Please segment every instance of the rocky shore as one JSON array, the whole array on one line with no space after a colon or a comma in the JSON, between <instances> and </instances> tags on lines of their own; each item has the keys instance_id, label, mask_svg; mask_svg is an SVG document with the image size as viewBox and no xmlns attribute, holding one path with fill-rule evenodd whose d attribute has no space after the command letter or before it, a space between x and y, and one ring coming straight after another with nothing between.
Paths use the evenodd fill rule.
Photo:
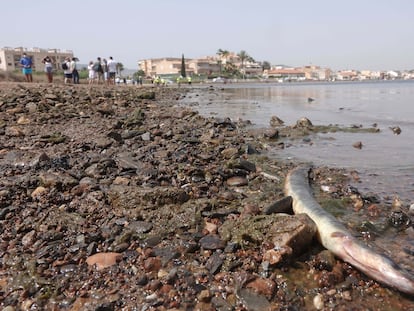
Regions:
<instances>
[{"instance_id":1,"label":"rocky shore","mask_svg":"<svg viewBox=\"0 0 414 311\"><path fill-rule=\"evenodd\" d=\"M248 122L229 118L203 118L196 111L179 104L186 93L186 88L118 87L56 84L52 85L3 82L0 87L0 307L4 310L338 310L414 310L414 299L374 282L320 247L314 240L315 226L305 215L291 215L291 202L283 191L285 176L297 164L266 157L267 145L283 146L284 139L301 136L313 126L302 119L295 127L277 125L261 130L249 129ZM391 207L349 186L349 179L357 176L343 170L321 167L314 170L314 189L318 200L351 212L358 207L386 222Z\"/></svg>"}]
</instances>

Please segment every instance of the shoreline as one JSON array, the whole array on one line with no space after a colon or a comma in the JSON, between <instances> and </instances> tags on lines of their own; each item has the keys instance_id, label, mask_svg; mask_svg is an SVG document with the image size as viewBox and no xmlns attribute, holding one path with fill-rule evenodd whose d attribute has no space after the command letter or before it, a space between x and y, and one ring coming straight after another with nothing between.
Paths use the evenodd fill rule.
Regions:
<instances>
[{"instance_id":1,"label":"shoreline","mask_svg":"<svg viewBox=\"0 0 414 311\"><path fill-rule=\"evenodd\" d=\"M186 88L122 87L12 83L1 84L0 111L3 117L0 150L1 181L0 210L1 232L0 306L33 306L77 310L86 305L97 307L108 306L113 310L138 306L162 310L221 309L261 305L272 310L292 306L303 309L315 308L315 297L329 307L339 309L353 306L370 308L408 304L414 306L414 301L367 278L343 262L330 260L330 268L319 266L322 262L320 245L313 244L301 253L272 267L265 267L264 254L272 248L265 239L271 232L264 231L264 238L242 238L237 245L225 239L224 228L229 225L235 233L242 220L264 219L263 210L286 197L283 192L285 175L298 163L267 158L265 145L276 142L267 131L251 131L242 123L227 119L203 118L194 110L182 107L177 103L186 93ZM347 191L348 171L317 167L315 177L315 194L321 202L334 202L351 211L356 202ZM99 253L116 254L111 264L97 262L90 264L92 256ZM321 191L321 186L328 187L330 191Z\"/></svg>"}]
</instances>

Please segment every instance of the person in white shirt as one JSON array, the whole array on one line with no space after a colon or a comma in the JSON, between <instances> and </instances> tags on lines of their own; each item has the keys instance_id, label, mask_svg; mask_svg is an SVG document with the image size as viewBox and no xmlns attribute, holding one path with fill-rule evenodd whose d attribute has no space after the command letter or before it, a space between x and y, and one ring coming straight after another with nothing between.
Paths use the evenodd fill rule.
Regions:
<instances>
[{"instance_id":1,"label":"person in white shirt","mask_svg":"<svg viewBox=\"0 0 414 311\"><path fill-rule=\"evenodd\" d=\"M113 59L111 55L109 58L109 61L107 62L108 72L108 84L115 84L115 80L117 69L117 64Z\"/></svg>"},{"instance_id":2,"label":"person in white shirt","mask_svg":"<svg viewBox=\"0 0 414 311\"><path fill-rule=\"evenodd\" d=\"M64 69L64 83L66 84L72 82L72 74L71 61L69 57L68 56L65 60L66 65L66 69Z\"/></svg>"},{"instance_id":3,"label":"person in white shirt","mask_svg":"<svg viewBox=\"0 0 414 311\"><path fill-rule=\"evenodd\" d=\"M46 56L42 61L44 64L45 65L44 70L46 73L47 78L49 83L52 83L53 81L53 64L51 58L48 56Z\"/></svg>"},{"instance_id":4,"label":"person in white shirt","mask_svg":"<svg viewBox=\"0 0 414 311\"><path fill-rule=\"evenodd\" d=\"M89 84L93 84L96 79L96 75L95 71L93 67L94 67L94 62L92 61L90 61L88 67L89 74L88 76Z\"/></svg>"}]
</instances>

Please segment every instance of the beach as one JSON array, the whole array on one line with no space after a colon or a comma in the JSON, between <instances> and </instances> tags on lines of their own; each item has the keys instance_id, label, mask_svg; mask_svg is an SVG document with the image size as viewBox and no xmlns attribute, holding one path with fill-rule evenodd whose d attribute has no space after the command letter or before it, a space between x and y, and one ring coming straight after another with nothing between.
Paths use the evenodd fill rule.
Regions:
<instances>
[{"instance_id":1,"label":"beach","mask_svg":"<svg viewBox=\"0 0 414 311\"><path fill-rule=\"evenodd\" d=\"M246 121L227 117L206 117L180 103L190 94L190 88L47 84L41 83L1 82L0 87L0 168L0 306L5 310L206 310L285 310L290 308L304 310L344 310L355 309L407 310L414 308L413 298L375 282L325 250L313 239L304 245L288 244L284 253L275 246L276 221L293 223L299 220L281 203L285 199L284 182L289 171L302 163L267 155L270 147L302 140L308 131L327 131L327 127L315 127L306 123L256 129ZM314 168L313 187L315 196L322 206L331 206L331 213L359 213L376 224L376 228L349 228L367 241L374 241L376 232L388 223L393 211L407 212L400 206L350 189L349 184L358 178L354 171L321 165ZM397 236L413 237L412 225L397 223L389 229ZM401 248L388 255L401 264L410 260L410 252ZM220 92L220 87L204 86L198 92ZM282 213L271 209L274 205L284 208Z\"/></svg>"}]
</instances>

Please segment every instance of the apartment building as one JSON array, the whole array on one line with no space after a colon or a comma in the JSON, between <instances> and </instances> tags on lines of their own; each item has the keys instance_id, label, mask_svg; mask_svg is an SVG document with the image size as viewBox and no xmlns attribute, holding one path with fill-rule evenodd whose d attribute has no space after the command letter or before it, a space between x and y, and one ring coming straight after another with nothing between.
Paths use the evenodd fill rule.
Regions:
<instances>
[{"instance_id":1,"label":"apartment building","mask_svg":"<svg viewBox=\"0 0 414 311\"><path fill-rule=\"evenodd\" d=\"M180 74L181 70L182 62L182 58L157 58L155 59L150 59L140 60L138 63L140 69L144 71L146 76L154 77L158 75L161 76L175 76ZM217 61L211 57L204 57L206 58L192 59L185 59L186 74L190 76L201 74L210 74L219 70L219 65Z\"/></svg>"},{"instance_id":2,"label":"apartment building","mask_svg":"<svg viewBox=\"0 0 414 311\"><path fill-rule=\"evenodd\" d=\"M68 50L52 49L30 48L17 47L17 48L6 47L0 49L0 70L7 71L13 71L21 69L19 63L23 53L25 53L32 58L33 66L33 71L43 71L44 67L42 61L46 56L49 56L54 64L56 69L61 69L61 64L67 56L68 57L73 58L73 51Z\"/></svg>"},{"instance_id":3,"label":"apartment building","mask_svg":"<svg viewBox=\"0 0 414 311\"><path fill-rule=\"evenodd\" d=\"M207 56L202 58L192 59L185 59L186 70L186 74L191 76L194 75L209 75L215 73L220 73L225 64L232 62L236 67L240 68L241 64L240 60L235 58L223 60L215 56ZM156 59L150 59L140 60L138 63L139 69L143 70L146 76L171 76L180 74L181 70L182 58L158 58ZM248 62L245 62L243 69L246 75L257 75L263 73L260 64Z\"/></svg>"},{"instance_id":4,"label":"apartment building","mask_svg":"<svg viewBox=\"0 0 414 311\"><path fill-rule=\"evenodd\" d=\"M181 70L182 58L157 58L153 59L147 59L138 61L139 68L145 72L145 76L149 77L153 77L158 75L163 76L175 75L179 74ZM191 75L195 73L190 69L188 65L189 59L186 59L186 74Z\"/></svg>"}]
</instances>

